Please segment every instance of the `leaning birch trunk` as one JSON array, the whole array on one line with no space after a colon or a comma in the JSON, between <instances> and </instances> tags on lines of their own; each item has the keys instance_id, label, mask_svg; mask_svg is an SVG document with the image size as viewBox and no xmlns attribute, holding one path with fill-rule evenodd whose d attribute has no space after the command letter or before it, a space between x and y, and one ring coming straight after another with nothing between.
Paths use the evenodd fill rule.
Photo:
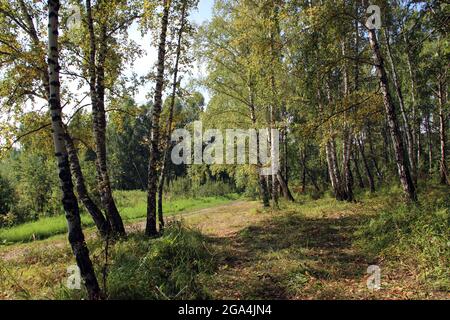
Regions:
<instances>
[{"instance_id":1,"label":"leaning birch trunk","mask_svg":"<svg viewBox=\"0 0 450 320\"><path fill-rule=\"evenodd\" d=\"M148 169L148 184L147 207L147 212L146 229L145 234L148 236L156 236L158 232L156 223L157 213L156 199L157 189L157 177L158 179L157 165L160 159L159 143L160 141L160 118L162 106L162 94L164 83L165 57L166 55L166 40L171 0L163 0L163 12L161 30L158 52L158 62L155 93L154 104L152 114L152 123L150 147L150 155Z\"/></svg>"},{"instance_id":2,"label":"leaning birch trunk","mask_svg":"<svg viewBox=\"0 0 450 320\"><path fill-rule=\"evenodd\" d=\"M66 128L66 132L65 136L66 146L69 158L71 170L73 175L75 179L75 183L76 189L78 196L92 218L101 236L105 238L109 235L111 228L110 224L105 218L101 211L89 195L85 183L84 177L81 168L78 156L77 151L72 138Z\"/></svg>"},{"instance_id":3,"label":"leaning birch trunk","mask_svg":"<svg viewBox=\"0 0 450 320\"><path fill-rule=\"evenodd\" d=\"M405 130L406 134L407 150L413 182L417 183L417 177L415 157L414 146L414 138L411 126L410 126L408 117L407 116L403 96L398 78L397 70L394 62L390 44L390 38L387 29L384 30L386 42L386 46L388 57L389 62L391 66L392 74L392 78L395 89L396 94L399 102L400 112L402 116Z\"/></svg>"},{"instance_id":4,"label":"leaning birch trunk","mask_svg":"<svg viewBox=\"0 0 450 320\"><path fill-rule=\"evenodd\" d=\"M417 201L417 196L415 187L411 177L407 159L405 159L405 152L402 138L398 123L396 112L388 87L388 81L383 59L376 35L375 31L373 29L368 30L369 36L369 41L373 54L373 58L377 71L377 75L380 81L380 85L389 126L394 149L396 163L401 185L408 200L415 202Z\"/></svg>"},{"instance_id":5,"label":"leaning birch trunk","mask_svg":"<svg viewBox=\"0 0 450 320\"><path fill-rule=\"evenodd\" d=\"M67 131L65 127L66 133L66 146L68 153L71 170L74 176L76 189L79 196L84 205L92 217L101 235L105 237L109 229L109 225L103 215L94 202L90 198L84 183L84 178L79 162L77 151L73 144L72 139ZM42 58L41 78L46 100L50 95L48 65L45 59L45 52L41 49L40 40L32 18L24 1L23 0L19 0L19 3L22 14L25 18L25 21L28 28L34 46L33 50L38 50L40 54L42 50Z\"/></svg>"},{"instance_id":6,"label":"leaning birch trunk","mask_svg":"<svg viewBox=\"0 0 450 320\"><path fill-rule=\"evenodd\" d=\"M89 257L89 251L86 245L84 235L82 231L78 203L74 193L68 156L65 144L65 132L62 120L62 111L60 99L59 55L58 42L58 17L60 5L59 0L48 0L48 7L49 20L48 29L48 57L50 88L49 104L51 113L54 146L58 165L59 177L63 196L62 201L66 215L68 230L70 244L82 276L90 299L100 299L101 293L96 277L92 263Z\"/></svg>"},{"instance_id":7,"label":"leaning birch trunk","mask_svg":"<svg viewBox=\"0 0 450 320\"><path fill-rule=\"evenodd\" d=\"M277 173L277 179L282 191L283 195L283 197L289 201L290 201L294 202L295 200L292 194L289 189L288 185L285 179L281 174L279 170Z\"/></svg>"}]
</instances>

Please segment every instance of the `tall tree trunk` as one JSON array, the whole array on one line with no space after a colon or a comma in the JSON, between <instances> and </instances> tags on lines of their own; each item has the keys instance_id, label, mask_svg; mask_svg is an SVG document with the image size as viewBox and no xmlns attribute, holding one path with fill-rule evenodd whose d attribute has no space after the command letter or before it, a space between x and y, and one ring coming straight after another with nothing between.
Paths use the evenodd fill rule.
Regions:
<instances>
[{"instance_id":1,"label":"tall tree trunk","mask_svg":"<svg viewBox=\"0 0 450 320\"><path fill-rule=\"evenodd\" d=\"M372 193L375 192L375 184L372 172L371 172L369 163L366 157L365 153L364 142L363 142L359 139L357 139L357 142L359 149L363 162L367 177L369 184L370 190Z\"/></svg>"},{"instance_id":2,"label":"tall tree trunk","mask_svg":"<svg viewBox=\"0 0 450 320\"><path fill-rule=\"evenodd\" d=\"M92 103L94 137L96 148L96 164L98 177L99 189L102 204L112 228L112 232L116 235L123 236L126 234L123 222L121 218L114 200L107 165L106 136L105 88L105 66L107 51L107 34L106 25L101 25L99 40L98 61L97 60L97 49L93 18L92 13L91 0L86 0L88 30L90 47L89 50L89 77L90 95Z\"/></svg>"},{"instance_id":3,"label":"tall tree trunk","mask_svg":"<svg viewBox=\"0 0 450 320\"><path fill-rule=\"evenodd\" d=\"M96 226L102 237L106 237L110 234L111 227L109 223L105 218L101 211L91 198L88 193L85 183L84 177L81 168L78 156L77 151L72 138L66 128L65 140L71 169L73 175L75 180L75 184L77 193L80 199L91 216Z\"/></svg>"},{"instance_id":4,"label":"tall tree trunk","mask_svg":"<svg viewBox=\"0 0 450 320\"><path fill-rule=\"evenodd\" d=\"M447 168L446 161L447 161L446 156L446 118L444 113L445 97L444 86L440 77L438 83L438 93L439 115L439 125L440 147L440 183L444 185L450 184Z\"/></svg>"},{"instance_id":5,"label":"tall tree trunk","mask_svg":"<svg viewBox=\"0 0 450 320\"><path fill-rule=\"evenodd\" d=\"M81 200L93 219L93 220L102 236L106 236L110 230L110 226L104 217L101 211L89 196L85 186L84 177L80 167L78 155L72 139L66 128L65 127L66 133L65 139L71 170L74 176L77 192ZM26 22L31 39L35 50L41 51L41 45L35 25L26 5L23 0L19 0L20 8ZM41 79L44 93L47 100L50 95L50 85L48 69L48 65L45 59L45 52L42 52L43 58L42 57Z\"/></svg>"},{"instance_id":6,"label":"tall tree trunk","mask_svg":"<svg viewBox=\"0 0 450 320\"><path fill-rule=\"evenodd\" d=\"M333 136L333 130L330 124L330 133L331 137L328 138L325 148L326 152L327 162L330 181L332 185L333 191L336 199L340 201L345 199L343 187L337 159L335 138ZM328 81L325 82L328 104L332 103L332 98L330 86ZM323 107L321 103L320 91L318 91L319 107L320 111L323 112Z\"/></svg>"},{"instance_id":7,"label":"tall tree trunk","mask_svg":"<svg viewBox=\"0 0 450 320\"><path fill-rule=\"evenodd\" d=\"M278 103L279 99L274 69L279 61L279 51L275 49L276 42L278 39L280 30L279 29L279 8L278 3L274 2L273 5L271 14L270 39L270 53L271 57L270 78L270 82L272 98L272 101L270 101L270 124L271 132L270 137L271 153L272 161L274 160L275 154L275 146L273 132L276 128L277 115L278 109ZM274 208L278 208L278 181L277 172L272 172L271 181L272 179L272 199ZM271 170L273 171L273 165Z\"/></svg>"},{"instance_id":8,"label":"tall tree trunk","mask_svg":"<svg viewBox=\"0 0 450 320\"><path fill-rule=\"evenodd\" d=\"M68 156L64 140L65 132L62 120L62 111L60 97L60 90L58 34L58 28L59 24L58 19L60 4L59 0L49 0L48 3L48 55L50 95L49 100L52 121L53 137L56 158L58 163L59 177L63 196L62 201L66 215L68 227L69 240L88 293L90 299L101 299L101 293L85 241L81 226L81 222L77 200L73 191L73 187Z\"/></svg>"},{"instance_id":9,"label":"tall tree trunk","mask_svg":"<svg viewBox=\"0 0 450 320\"><path fill-rule=\"evenodd\" d=\"M266 208L270 207L270 197L266 179L266 176L262 175L260 171L262 166L259 155L260 155L260 140L261 138L257 129L257 123L256 112L254 102L254 90L251 81L251 75L249 78L249 83L248 87L249 93L249 102L250 115L253 127L256 131L256 145L257 167L257 171L259 184L259 188L260 196L263 202L264 207Z\"/></svg>"},{"instance_id":10,"label":"tall tree trunk","mask_svg":"<svg viewBox=\"0 0 450 320\"><path fill-rule=\"evenodd\" d=\"M352 177L350 162L351 158L352 136L352 129L346 118L344 121L343 144L343 178L344 196L345 200L349 201L353 201L354 199L352 184L353 184ZM344 60L343 73L343 84L344 86L343 91L344 99L348 96L350 91L348 70L347 69L347 64ZM342 43L342 55L345 56L346 54L346 45L344 40ZM343 117L347 118L349 112L345 112Z\"/></svg>"},{"instance_id":11,"label":"tall tree trunk","mask_svg":"<svg viewBox=\"0 0 450 320\"><path fill-rule=\"evenodd\" d=\"M377 158L375 153L373 140L372 137L372 132L371 125L369 121L367 121L366 126L366 131L368 142L370 158L371 161L377 177L380 183L381 182L383 181L383 175L378 165ZM385 154L388 154L389 144L388 137L386 136L385 146L384 150L386 151ZM387 156L386 161L387 163L389 160L389 156Z\"/></svg>"},{"instance_id":12,"label":"tall tree trunk","mask_svg":"<svg viewBox=\"0 0 450 320\"><path fill-rule=\"evenodd\" d=\"M174 110L178 80L178 74L179 62L181 54L181 48L186 16L187 6L187 0L184 0L181 11L181 17L180 28L178 31L176 57L175 61L173 78L171 99L170 103L169 116L166 127L165 144L165 149L163 153L163 157L158 186L158 215L159 227L161 231L164 227L163 202L163 192L167 168L167 163L169 155L170 146L171 138L171 131L173 119Z\"/></svg>"},{"instance_id":13,"label":"tall tree trunk","mask_svg":"<svg viewBox=\"0 0 450 320\"><path fill-rule=\"evenodd\" d=\"M428 139L428 153L429 171L429 175L431 176L433 172L433 148L432 133L430 117L431 119L431 111L429 111L427 115L425 124L426 128L426 131Z\"/></svg>"},{"instance_id":14,"label":"tall tree trunk","mask_svg":"<svg viewBox=\"0 0 450 320\"><path fill-rule=\"evenodd\" d=\"M165 60L166 52L166 40L171 0L163 0L163 12L161 24L161 30L158 51L158 62L155 93L154 104L152 114L152 125L150 147L151 148L148 169L148 185L147 208L147 215L146 230L145 232L147 236L156 236L158 233L156 221L157 215L156 199L157 187L157 179L158 177L157 166L160 160L160 152L159 148L160 138L160 118L162 106L162 96L164 81Z\"/></svg>"},{"instance_id":15,"label":"tall tree trunk","mask_svg":"<svg viewBox=\"0 0 450 320\"><path fill-rule=\"evenodd\" d=\"M306 170L307 172L306 163L306 145L301 149L300 150L300 156L302 168L302 183L301 192L303 195L306 191L306 174L307 176Z\"/></svg>"},{"instance_id":16,"label":"tall tree trunk","mask_svg":"<svg viewBox=\"0 0 450 320\"><path fill-rule=\"evenodd\" d=\"M388 59L390 63L392 72L392 78L395 90L399 103L400 110L403 120L406 135L407 149L412 178L415 184L417 182L417 178L415 157L414 144L414 139L412 129L409 123L409 120L407 116L401 87L398 78L398 76L391 49L389 33L387 29L384 29Z\"/></svg>"},{"instance_id":17,"label":"tall tree trunk","mask_svg":"<svg viewBox=\"0 0 450 320\"><path fill-rule=\"evenodd\" d=\"M349 129L344 135L343 150L343 176L345 192L344 196L345 200L350 201L354 201L353 189L352 185L353 185L350 161L351 161L352 146L353 142L352 143L353 138L351 133Z\"/></svg>"},{"instance_id":18,"label":"tall tree trunk","mask_svg":"<svg viewBox=\"0 0 450 320\"><path fill-rule=\"evenodd\" d=\"M341 201L345 199L341 178L337 160L335 141L334 138L330 138L326 145L326 149L328 168L330 179L332 186L336 199Z\"/></svg>"},{"instance_id":19,"label":"tall tree trunk","mask_svg":"<svg viewBox=\"0 0 450 320\"><path fill-rule=\"evenodd\" d=\"M416 168L417 172L416 178L420 171L421 147L421 138L420 127L421 123L420 119L420 115L417 109L416 100L416 92L415 75L414 70L412 66L411 55L411 51L407 50L406 54L408 70L410 79L411 101L412 105L413 117L413 127L412 129L413 133L413 137L416 142L417 151L416 158ZM404 28L402 32L404 41L407 47L411 47L406 35Z\"/></svg>"},{"instance_id":20,"label":"tall tree trunk","mask_svg":"<svg viewBox=\"0 0 450 320\"><path fill-rule=\"evenodd\" d=\"M384 66L384 62L376 36L375 30L368 30L370 46L373 52L374 63L376 67L384 102L385 110L387 116L394 148L396 162L400 181L405 194L409 201L416 202L417 198L416 190L412 179L407 160L405 158L405 153L402 136L399 127L395 108L390 95L388 87L388 81L386 71Z\"/></svg>"},{"instance_id":21,"label":"tall tree trunk","mask_svg":"<svg viewBox=\"0 0 450 320\"><path fill-rule=\"evenodd\" d=\"M356 175L358 180L358 184L360 188L364 189L365 187L364 181L362 177L358 161L357 153L357 149L352 152L352 159L354 164ZM357 140L356 137L355 140ZM357 145L357 142L356 143Z\"/></svg>"}]
</instances>

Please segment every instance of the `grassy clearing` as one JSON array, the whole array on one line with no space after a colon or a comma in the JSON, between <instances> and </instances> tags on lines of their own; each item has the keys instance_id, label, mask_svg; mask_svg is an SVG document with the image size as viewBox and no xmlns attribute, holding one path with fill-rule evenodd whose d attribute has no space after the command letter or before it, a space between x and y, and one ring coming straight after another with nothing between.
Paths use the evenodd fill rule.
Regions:
<instances>
[{"instance_id":1,"label":"grassy clearing","mask_svg":"<svg viewBox=\"0 0 450 320\"><path fill-rule=\"evenodd\" d=\"M67 233L66 221L64 216L55 216L40 219L37 221L27 223L10 228L4 229L0 229L0 243L7 244L21 242L27 242L49 238L55 235ZM231 194L227 196L213 197L202 197L191 199L180 198L164 202L164 210L167 216L173 215L181 212L201 209L213 206L224 204L237 199L239 195ZM142 218L146 216L146 196L145 192L137 191L120 191L115 193L122 217L124 221L130 221ZM95 226L89 214L83 213L81 216L83 227L89 227Z\"/></svg>"},{"instance_id":2,"label":"grassy clearing","mask_svg":"<svg viewBox=\"0 0 450 320\"><path fill-rule=\"evenodd\" d=\"M326 195L322 199L314 200L307 196L299 196L296 204L281 202L279 211L263 210L258 202L238 201L222 206L198 211L183 218L183 226L173 224L161 238L150 240L143 238L139 229L125 241L120 241L111 247L110 273L108 280L108 295L110 299L356 299L449 299L448 278L448 223L448 193L444 188L435 187L420 195L421 206L414 208L401 206L401 190L388 188L372 195L359 195L360 202L354 203L339 202ZM64 286L67 275L66 267L74 263L67 241L47 239L47 247L38 247L39 242L26 243L3 248L25 247L29 249L0 262L0 299L23 298L51 298L78 299L84 297L83 291L67 291ZM367 288L367 266L377 264L381 267L382 290L372 291ZM99 276L103 263L104 253L101 241L92 238L87 241Z\"/></svg>"},{"instance_id":3,"label":"grassy clearing","mask_svg":"<svg viewBox=\"0 0 450 320\"><path fill-rule=\"evenodd\" d=\"M300 197L300 204L281 203L280 211L259 213L266 218L246 226L231 236L216 240L215 246L221 261L219 273L209 279L210 290L216 299L317 299L354 298L358 295L348 289L353 287L360 291L359 297L370 299L371 295L360 280L369 263L352 248L352 233L361 221L362 216L372 214L380 204L377 200L359 204L339 202L327 197L313 202L306 197Z\"/></svg>"},{"instance_id":4,"label":"grassy clearing","mask_svg":"<svg viewBox=\"0 0 450 320\"><path fill-rule=\"evenodd\" d=\"M215 299L427 299L431 298L450 299L448 282L449 278L448 261L450 260L448 243L449 217L448 189L435 187L421 194L421 205L414 208L402 206L401 190L395 188L383 190L376 194L359 196L359 203L339 202L328 196L312 202L309 196L299 196L299 204L282 203L280 212L261 213L265 218L251 223L231 235L218 238L214 245L220 260L219 272L208 280L209 288ZM367 267L372 264L379 265L382 271L382 290L373 292L367 288ZM227 232L222 230L215 233L223 234Z\"/></svg>"},{"instance_id":5,"label":"grassy clearing","mask_svg":"<svg viewBox=\"0 0 450 320\"><path fill-rule=\"evenodd\" d=\"M213 273L217 266L208 244L208 239L196 230L175 222L168 225L163 236L156 239L149 239L140 234L133 234L126 240L120 241L110 246L110 251L107 284L107 299L205 299L211 297L200 280L205 276ZM69 290L64 286L67 279L67 267L74 264L72 255L68 246L55 247L50 250L44 250L34 247L30 242L30 250L13 261L0 261L0 299L86 299L86 290ZM91 256L100 281L103 267L104 245L100 240L91 239L87 241L91 252Z\"/></svg>"},{"instance_id":6,"label":"grassy clearing","mask_svg":"<svg viewBox=\"0 0 450 320\"><path fill-rule=\"evenodd\" d=\"M180 223L176 222L168 225L163 236L157 239L149 239L140 234L134 234L125 241L120 242L112 246L107 284L107 298L113 300L135 299L139 300L152 299L164 300L181 299L206 299L211 297L199 279L213 273L217 265L212 254L208 248L208 239L195 229L188 228ZM86 298L85 290L79 291L67 290L62 287L55 292L58 299L73 299ZM100 242L95 242L93 246L93 254L101 255L104 245ZM96 266L99 275L102 267L101 261L97 261Z\"/></svg>"}]
</instances>

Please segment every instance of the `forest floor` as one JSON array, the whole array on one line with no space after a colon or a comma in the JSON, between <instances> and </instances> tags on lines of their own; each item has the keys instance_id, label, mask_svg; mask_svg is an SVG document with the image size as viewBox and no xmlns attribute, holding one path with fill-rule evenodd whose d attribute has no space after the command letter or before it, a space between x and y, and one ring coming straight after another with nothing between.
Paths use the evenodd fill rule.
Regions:
<instances>
[{"instance_id":1,"label":"forest floor","mask_svg":"<svg viewBox=\"0 0 450 320\"><path fill-rule=\"evenodd\" d=\"M218 268L213 274L201 279L213 299L450 299L448 292L434 291L422 283L413 269L394 261L387 261L367 256L354 245L354 232L359 225L378 212L384 204L378 199L370 199L356 203L340 203L327 198L314 201L310 200L294 204L282 203L279 211L263 210L258 202L244 200L172 216L170 220L181 220L188 226L198 230L206 236L213 249L214 257L218 262ZM12 245L0 250L3 270L0 274L0 299L19 297L27 298L48 297L53 283L64 283L67 266L72 259L69 247L65 238L61 236L33 243ZM368 290L367 283L369 265L378 265L381 269L381 289L376 291ZM140 232L145 225L141 220L126 224L129 232Z\"/></svg>"},{"instance_id":2,"label":"forest floor","mask_svg":"<svg viewBox=\"0 0 450 320\"><path fill-rule=\"evenodd\" d=\"M200 221L201 230L211 236L221 256L221 264L218 272L211 277L212 282L208 284L214 298L219 299L450 299L450 293L434 291L419 282L417 274L406 266L402 266L393 261L385 261L365 256L354 244L354 231L369 216L377 212L376 202L353 204L337 204L331 207L328 201L319 200L308 204L287 206L282 211L253 214L254 207L246 203L239 204L230 212L219 215L211 215L204 219L197 216L194 221ZM376 291L368 289L367 282L369 275L366 268L371 265L378 265L381 269L381 289ZM238 215L231 213L238 211Z\"/></svg>"}]
</instances>

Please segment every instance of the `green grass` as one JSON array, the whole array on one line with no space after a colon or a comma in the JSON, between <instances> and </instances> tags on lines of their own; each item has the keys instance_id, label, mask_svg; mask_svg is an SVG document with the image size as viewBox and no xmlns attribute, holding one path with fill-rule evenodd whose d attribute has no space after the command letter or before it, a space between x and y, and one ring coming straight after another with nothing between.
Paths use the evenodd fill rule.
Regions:
<instances>
[{"instance_id":1,"label":"green grass","mask_svg":"<svg viewBox=\"0 0 450 320\"><path fill-rule=\"evenodd\" d=\"M5 229L0 229L0 243L7 244L21 242L27 242L44 239L60 234L63 234L67 232L66 220L64 216L56 216L52 217L41 218L37 221L31 222ZM228 203L239 198L237 194L231 194L227 196L213 197L202 197L191 199L185 199L181 198L172 200L168 199L163 204L164 211L166 216L174 215L181 212L197 210ZM115 193L120 213L124 221L130 221L140 219L146 217L146 193L141 191L119 191ZM87 213L81 214L82 224L85 227L92 227L94 224L91 218Z\"/></svg>"},{"instance_id":2,"label":"green grass","mask_svg":"<svg viewBox=\"0 0 450 320\"><path fill-rule=\"evenodd\" d=\"M148 239L140 232L130 233L128 238L111 244L107 285L108 299L394 299L413 299L448 298L449 275L448 270L449 252L448 235L450 195L445 187L428 186L427 190L420 193L420 206L407 206L402 203L402 191L397 188L385 188L374 194L359 194L357 203L338 202L328 195L314 201L308 195L298 195L296 204L280 201L280 211L260 210L260 203L238 203L233 206L209 209L207 213L185 217L183 224L169 223L163 235L156 239ZM73 255L62 234L45 240L0 247L7 258L0 260L0 299L79 299L86 298L84 291L71 291L65 288L67 266L74 263ZM139 219L145 215L145 193L130 191L115 194L125 220ZM196 210L226 203L230 198L208 198L167 200L166 210L172 214L182 211ZM100 281L104 262L104 244L99 238L90 237L86 240ZM369 264L379 264L382 269L382 290L373 292L366 289L366 271Z\"/></svg>"},{"instance_id":3,"label":"green grass","mask_svg":"<svg viewBox=\"0 0 450 320\"><path fill-rule=\"evenodd\" d=\"M409 271L414 271L422 282L434 289L446 291L450 291L450 270L447 265L450 260L449 226L450 220L450 195L446 186L428 186L428 191L419 193L420 204L416 205L407 205L400 202L386 207L360 227L355 234L357 238L356 245L368 254L374 257L383 257L390 261L394 261L390 267L396 268L400 265L409 267Z\"/></svg>"},{"instance_id":4,"label":"green grass","mask_svg":"<svg viewBox=\"0 0 450 320\"><path fill-rule=\"evenodd\" d=\"M166 300L171 299L195 300L211 298L201 280L205 276L211 275L216 269L217 264L209 244L209 239L196 230L176 222L169 224L160 238L150 239L142 234L131 234L126 240L120 241L111 246L109 270L107 284L107 298L111 300L121 299L130 300L142 300L147 299ZM62 287L56 294L57 299L78 299L87 297L84 288L80 291L69 290ZM92 255L101 254L105 246L101 241L97 240L91 244ZM102 261L98 261L94 263L98 275L100 274L103 266Z\"/></svg>"}]
</instances>

